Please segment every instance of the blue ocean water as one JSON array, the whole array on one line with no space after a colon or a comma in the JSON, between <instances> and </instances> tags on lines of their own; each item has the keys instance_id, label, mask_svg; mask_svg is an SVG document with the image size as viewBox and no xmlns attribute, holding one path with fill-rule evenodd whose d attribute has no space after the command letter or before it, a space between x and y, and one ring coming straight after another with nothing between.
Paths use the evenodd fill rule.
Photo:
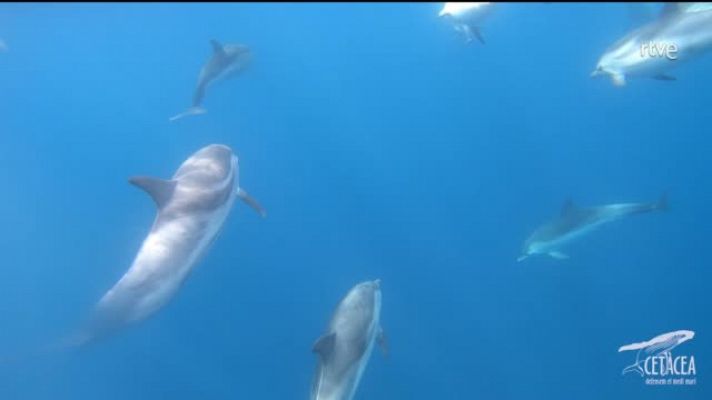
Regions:
<instances>
[{"instance_id":1,"label":"blue ocean water","mask_svg":"<svg viewBox=\"0 0 712 400\"><path fill-rule=\"evenodd\" d=\"M603 50L633 27L624 4L503 4L482 29L488 44L466 44L438 14L442 4L0 4L0 35L10 50L0 54L0 250L0 361L0 399L307 399L316 358L310 351L339 299L356 283L380 277L383 291L382 323L391 344L388 358L374 350L355 399L702 399L710 398L709 239L712 229L709 107L712 101L711 57L703 57L676 70L677 81L632 80L623 88L588 78ZM240 182L270 213L265 220L237 202L220 237L173 301L152 318L93 345L74 351L34 354L77 328L96 302L126 271L151 225L156 210L147 195L126 183L133 174L169 178L184 159L210 142L228 144L240 158ZM570 247L568 261L538 257L517 263L523 240L540 224L557 215L566 198L583 205L655 200L664 192L669 195L670 211L631 218L608 226ZM697 358L697 385L682 387L648 386L637 376L620 374L634 356L617 348L682 328L696 331L696 337L676 351ZM210 53L209 39L250 45L255 57L246 73L210 88L205 103L209 113L170 123L166 120L189 105L198 72Z\"/></svg>"}]
</instances>

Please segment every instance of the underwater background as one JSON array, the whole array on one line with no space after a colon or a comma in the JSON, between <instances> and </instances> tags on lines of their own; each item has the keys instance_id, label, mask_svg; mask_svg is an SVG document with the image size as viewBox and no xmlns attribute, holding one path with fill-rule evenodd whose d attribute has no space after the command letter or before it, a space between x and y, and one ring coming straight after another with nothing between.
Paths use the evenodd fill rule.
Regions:
<instances>
[{"instance_id":1,"label":"underwater background","mask_svg":"<svg viewBox=\"0 0 712 400\"><path fill-rule=\"evenodd\" d=\"M679 66L676 83L637 79L622 88L588 77L603 50L633 27L624 4L506 4L482 28L488 44L465 45L449 25L436 16L442 4L284 4L1 4L0 34L10 50L0 55L0 246L0 361L0 399L307 399L316 360L310 346L322 333L337 302L358 281L381 278L383 294L381 321L391 346L388 358L374 350L355 399L710 399L710 321L711 153L712 56ZM87 347L71 351L35 354L75 330L97 301L126 271L151 225L156 210L147 195L126 183L130 175L169 177L189 155L211 142L229 145L240 158L240 182L270 213L265 220L237 202L217 241L172 302L152 318ZM537 226L557 215L567 198L584 206L658 199L663 192L669 195L670 211L639 216L607 226L569 248L569 261L536 256L518 264L522 243ZM616 352L620 346L679 329L695 330L696 338L676 351L697 357L697 385L681 387L646 386L636 374L620 375L635 355ZM189 105L198 71L210 53L209 39L249 45L255 57L245 73L211 88L205 102L207 114L169 123L167 118Z\"/></svg>"}]
</instances>

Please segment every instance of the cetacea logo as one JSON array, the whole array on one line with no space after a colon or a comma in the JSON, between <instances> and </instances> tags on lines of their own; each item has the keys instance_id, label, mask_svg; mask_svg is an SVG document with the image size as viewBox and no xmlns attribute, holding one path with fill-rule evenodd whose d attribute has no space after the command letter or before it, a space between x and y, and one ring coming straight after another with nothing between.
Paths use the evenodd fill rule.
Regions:
<instances>
[{"instance_id":1,"label":"cetacea logo","mask_svg":"<svg viewBox=\"0 0 712 400\"><path fill-rule=\"evenodd\" d=\"M636 371L640 376L644 378L647 385L696 385L696 370L695 359L693 355L683 355L673 356L672 351L683 343L691 340L695 335L695 331L685 330L680 330L659 335L647 341L621 346L617 352L632 351L637 351L635 362L623 369L623 375Z\"/></svg>"}]
</instances>

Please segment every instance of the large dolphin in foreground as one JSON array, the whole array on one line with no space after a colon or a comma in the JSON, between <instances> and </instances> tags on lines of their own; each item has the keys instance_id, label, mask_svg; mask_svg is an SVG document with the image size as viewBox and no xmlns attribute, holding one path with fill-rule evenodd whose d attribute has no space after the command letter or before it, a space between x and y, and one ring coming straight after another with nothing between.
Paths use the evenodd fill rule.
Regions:
<instances>
[{"instance_id":1,"label":"large dolphin in foreground","mask_svg":"<svg viewBox=\"0 0 712 400\"><path fill-rule=\"evenodd\" d=\"M372 351L373 345L377 340L384 347L383 333L379 323L381 304L380 280L375 280L361 283L352 288L343 300L339 303L330 322L326 333L318 339L314 345L313 350L319 357L318 366L313 379L311 395L311 400L352 400Z\"/></svg>"},{"instance_id":2,"label":"large dolphin in foreground","mask_svg":"<svg viewBox=\"0 0 712 400\"><path fill-rule=\"evenodd\" d=\"M251 51L247 46L239 44L229 44L223 45L215 40L211 40L212 52L211 56L201 70L193 98L192 106L187 110L168 119L172 121L191 115L196 115L205 113L206 109L201 106L207 89L211 84L231 77L244 70L251 60Z\"/></svg>"},{"instance_id":3,"label":"large dolphin in foreground","mask_svg":"<svg viewBox=\"0 0 712 400\"><path fill-rule=\"evenodd\" d=\"M480 30L480 26L485 18L490 14L493 4L489 2L446 2L438 15L441 17L449 18L452 22L455 30L464 36L467 43L469 43L476 39L484 45L485 41Z\"/></svg>"},{"instance_id":4,"label":"large dolphin in foreground","mask_svg":"<svg viewBox=\"0 0 712 400\"><path fill-rule=\"evenodd\" d=\"M682 4L668 4L659 18L628 34L614 44L603 54L591 76L608 76L617 87L625 85L627 77L647 77L662 80L675 80L668 71L681 62L691 59L712 48L712 3L684 3Z\"/></svg>"},{"instance_id":5,"label":"large dolphin in foreground","mask_svg":"<svg viewBox=\"0 0 712 400\"><path fill-rule=\"evenodd\" d=\"M632 215L663 210L667 209L667 200L664 194L659 201L654 203L631 203L615 204L586 208L577 207L570 201L566 202L559 216L553 220L536 229L524 243L522 254L517 261L521 261L532 255L539 254L545 254L558 259L564 259L569 257L559 250L570 242L581 237L602 225Z\"/></svg>"},{"instance_id":6,"label":"large dolphin in foreground","mask_svg":"<svg viewBox=\"0 0 712 400\"><path fill-rule=\"evenodd\" d=\"M72 339L70 345L80 345L130 324L146 319L160 309L174 296L190 273L220 232L236 198L240 198L264 216L264 210L239 185L239 175L238 160L229 147L222 145L210 145L199 150L184 162L170 180L146 177L133 177L130 182L147 192L157 205L158 212L150 232L141 247L130 268L116 284L98 301L88 328Z\"/></svg>"}]
</instances>

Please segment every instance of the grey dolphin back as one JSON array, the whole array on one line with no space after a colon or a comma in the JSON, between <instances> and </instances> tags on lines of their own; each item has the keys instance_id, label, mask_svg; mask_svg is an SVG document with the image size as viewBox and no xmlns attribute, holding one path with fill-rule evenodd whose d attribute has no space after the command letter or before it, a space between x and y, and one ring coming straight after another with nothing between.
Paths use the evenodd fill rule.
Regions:
<instances>
[{"instance_id":1,"label":"grey dolphin back","mask_svg":"<svg viewBox=\"0 0 712 400\"><path fill-rule=\"evenodd\" d=\"M227 56L221 43L214 39L210 39L210 44L212 49L212 53L211 57L208 62L208 64L215 64L219 65L223 63ZM194 93L193 97L192 106L193 108L200 107L204 99L207 87L211 79L204 79L204 78L199 81Z\"/></svg>"},{"instance_id":2,"label":"grey dolphin back","mask_svg":"<svg viewBox=\"0 0 712 400\"><path fill-rule=\"evenodd\" d=\"M570 198L563 203L557 225L557 230L562 231L567 231L576 228L597 218L598 214L595 208L586 208L577 206Z\"/></svg>"},{"instance_id":3,"label":"grey dolphin back","mask_svg":"<svg viewBox=\"0 0 712 400\"><path fill-rule=\"evenodd\" d=\"M663 193L657 202L642 204L639 205L632 210L631 209L631 214L636 214L652 212L659 211L667 211L669 208L667 194Z\"/></svg>"},{"instance_id":4,"label":"grey dolphin back","mask_svg":"<svg viewBox=\"0 0 712 400\"><path fill-rule=\"evenodd\" d=\"M588 219L594 219L600 216L598 215L605 212L605 206L590 208L586 208L578 207L572 200L567 200L562 207L561 217L573 224L581 223ZM630 204L625 212L619 216L628 215L632 215L660 211L665 211L669 209L667 194L663 193L657 202L649 203Z\"/></svg>"}]
</instances>

